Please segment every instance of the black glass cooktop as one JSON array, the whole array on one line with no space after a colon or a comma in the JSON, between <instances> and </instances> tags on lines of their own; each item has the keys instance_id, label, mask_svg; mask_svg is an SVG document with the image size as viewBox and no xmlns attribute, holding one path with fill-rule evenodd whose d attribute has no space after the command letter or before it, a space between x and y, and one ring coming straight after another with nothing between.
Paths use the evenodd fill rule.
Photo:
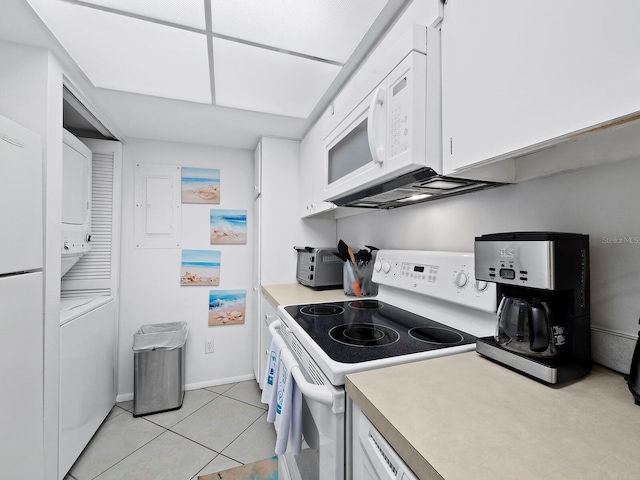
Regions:
<instances>
[{"instance_id":1,"label":"black glass cooktop","mask_svg":"<svg viewBox=\"0 0 640 480\"><path fill-rule=\"evenodd\" d=\"M332 360L343 363L357 363L397 356L475 343L476 337L391 305L372 299L330 303L286 306L285 310L305 331Z\"/></svg>"}]
</instances>

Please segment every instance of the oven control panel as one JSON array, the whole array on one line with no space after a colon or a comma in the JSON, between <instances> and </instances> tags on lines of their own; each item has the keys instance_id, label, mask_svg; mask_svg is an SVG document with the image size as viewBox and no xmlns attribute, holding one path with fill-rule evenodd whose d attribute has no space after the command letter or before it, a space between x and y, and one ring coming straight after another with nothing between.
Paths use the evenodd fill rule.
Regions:
<instances>
[{"instance_id":1,"label":"oven control panel","mask_svg":"<svg viewBox=\"0 0 640 480\"><path fill-rule=\"evenodd\" d=\"M402 289L464 305L473 308L490 312L495 312L497 307L496 286L492 283L476 279L474 273L474 253L397 250L380 250L377 254L372 277L373 282Z\"/></svg>"}]
</instances>

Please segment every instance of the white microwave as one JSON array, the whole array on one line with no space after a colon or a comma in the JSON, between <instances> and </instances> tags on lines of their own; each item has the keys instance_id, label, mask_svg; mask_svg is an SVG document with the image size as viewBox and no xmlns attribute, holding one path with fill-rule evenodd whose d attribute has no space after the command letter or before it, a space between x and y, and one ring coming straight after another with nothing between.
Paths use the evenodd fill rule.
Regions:
<instances>
[{"instance_id":1,"label":"white microwave","mask_svg":"<svg viewBox=\"0 0 640 480\"><path fill-rule=\"evenodd\" d=\"M411 51L369 95L334 128L324 141L325 177L324 201L329 201L424 167L429 167L437 171L441 170L441 136L439 82L428 96L427 81L427 57L422 53ZM434 116L432 121L427 125L428 108ZM429 125L431 133L426 132ZM428 155L427 150L435 153ZM433 72L438 77L439 72Z\"/></svg>"}]
</instances>

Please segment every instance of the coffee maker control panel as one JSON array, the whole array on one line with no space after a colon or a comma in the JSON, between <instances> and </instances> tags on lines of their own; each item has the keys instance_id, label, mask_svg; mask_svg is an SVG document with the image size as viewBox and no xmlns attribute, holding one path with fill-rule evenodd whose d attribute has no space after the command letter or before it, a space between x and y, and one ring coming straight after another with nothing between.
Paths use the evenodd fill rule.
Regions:
<instances>
[{"instance_id":1,"label":"coffee maker control panel","mask_svg":"<svg viewBox=\"0 0 640 480\"><path fill-rule=\"evenodd\" d=\"M475 264L476 278L485 281L504 284L551 290L554 290L554 271L552 265L554 265L554 250L552 241L475 241Z\"/></svg>"}]
</instances>

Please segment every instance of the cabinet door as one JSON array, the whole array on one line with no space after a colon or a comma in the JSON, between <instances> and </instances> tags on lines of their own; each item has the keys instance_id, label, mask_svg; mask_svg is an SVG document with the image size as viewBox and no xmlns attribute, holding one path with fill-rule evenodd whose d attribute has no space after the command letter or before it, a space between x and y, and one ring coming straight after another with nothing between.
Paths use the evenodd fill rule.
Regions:
<instances>
[{"instance_id":1,"label":"cabinet door","mask_svg":"<svg viewBox=\"0 0 640 480\"><path fill-rule=\"evenodd\" d=\"M268 362L269 352L269 348L271 344L272 336L268 329L270 324L280 317L278 317L276 306L272 305L261 293L260 297L262 317L259 320L261 330L259 351L260 355L260 370L258 380L261 389L263 388L264 376Z\"/></svg>"},{"instance_id":2,"label":"cabinet door","mask_svg":"<svg viewBox=\"0 0 640 480\"><path fill-rule=\"evenodd\" d=\"M320 197L323 193L324 187L324 175L323 148L321 128L322 122L322 118L307 134L301 143L300 148L300 169L299 173L300 199L301 203L300 208L301 217L305 217L314 215L335 208L333 203L320 201Z\"/></svg>"},{"instance_id":3,"label":"cabinet door","mask_svg":"<svg viewBox=\"0 0 640 480\"><path fill-rule=\"evenodd\" d=\"M570 135L640 110L639 68L640 32L637 21L640 16L640 1L622 0L613 4L594 0L566 0L559 2L532 0L488 0L480 2L472 0L452 0L446 3L442 27L443 63L443 156L445 174L488 159L509 158L556 143Z\"/></svg>"}]
</instances>

